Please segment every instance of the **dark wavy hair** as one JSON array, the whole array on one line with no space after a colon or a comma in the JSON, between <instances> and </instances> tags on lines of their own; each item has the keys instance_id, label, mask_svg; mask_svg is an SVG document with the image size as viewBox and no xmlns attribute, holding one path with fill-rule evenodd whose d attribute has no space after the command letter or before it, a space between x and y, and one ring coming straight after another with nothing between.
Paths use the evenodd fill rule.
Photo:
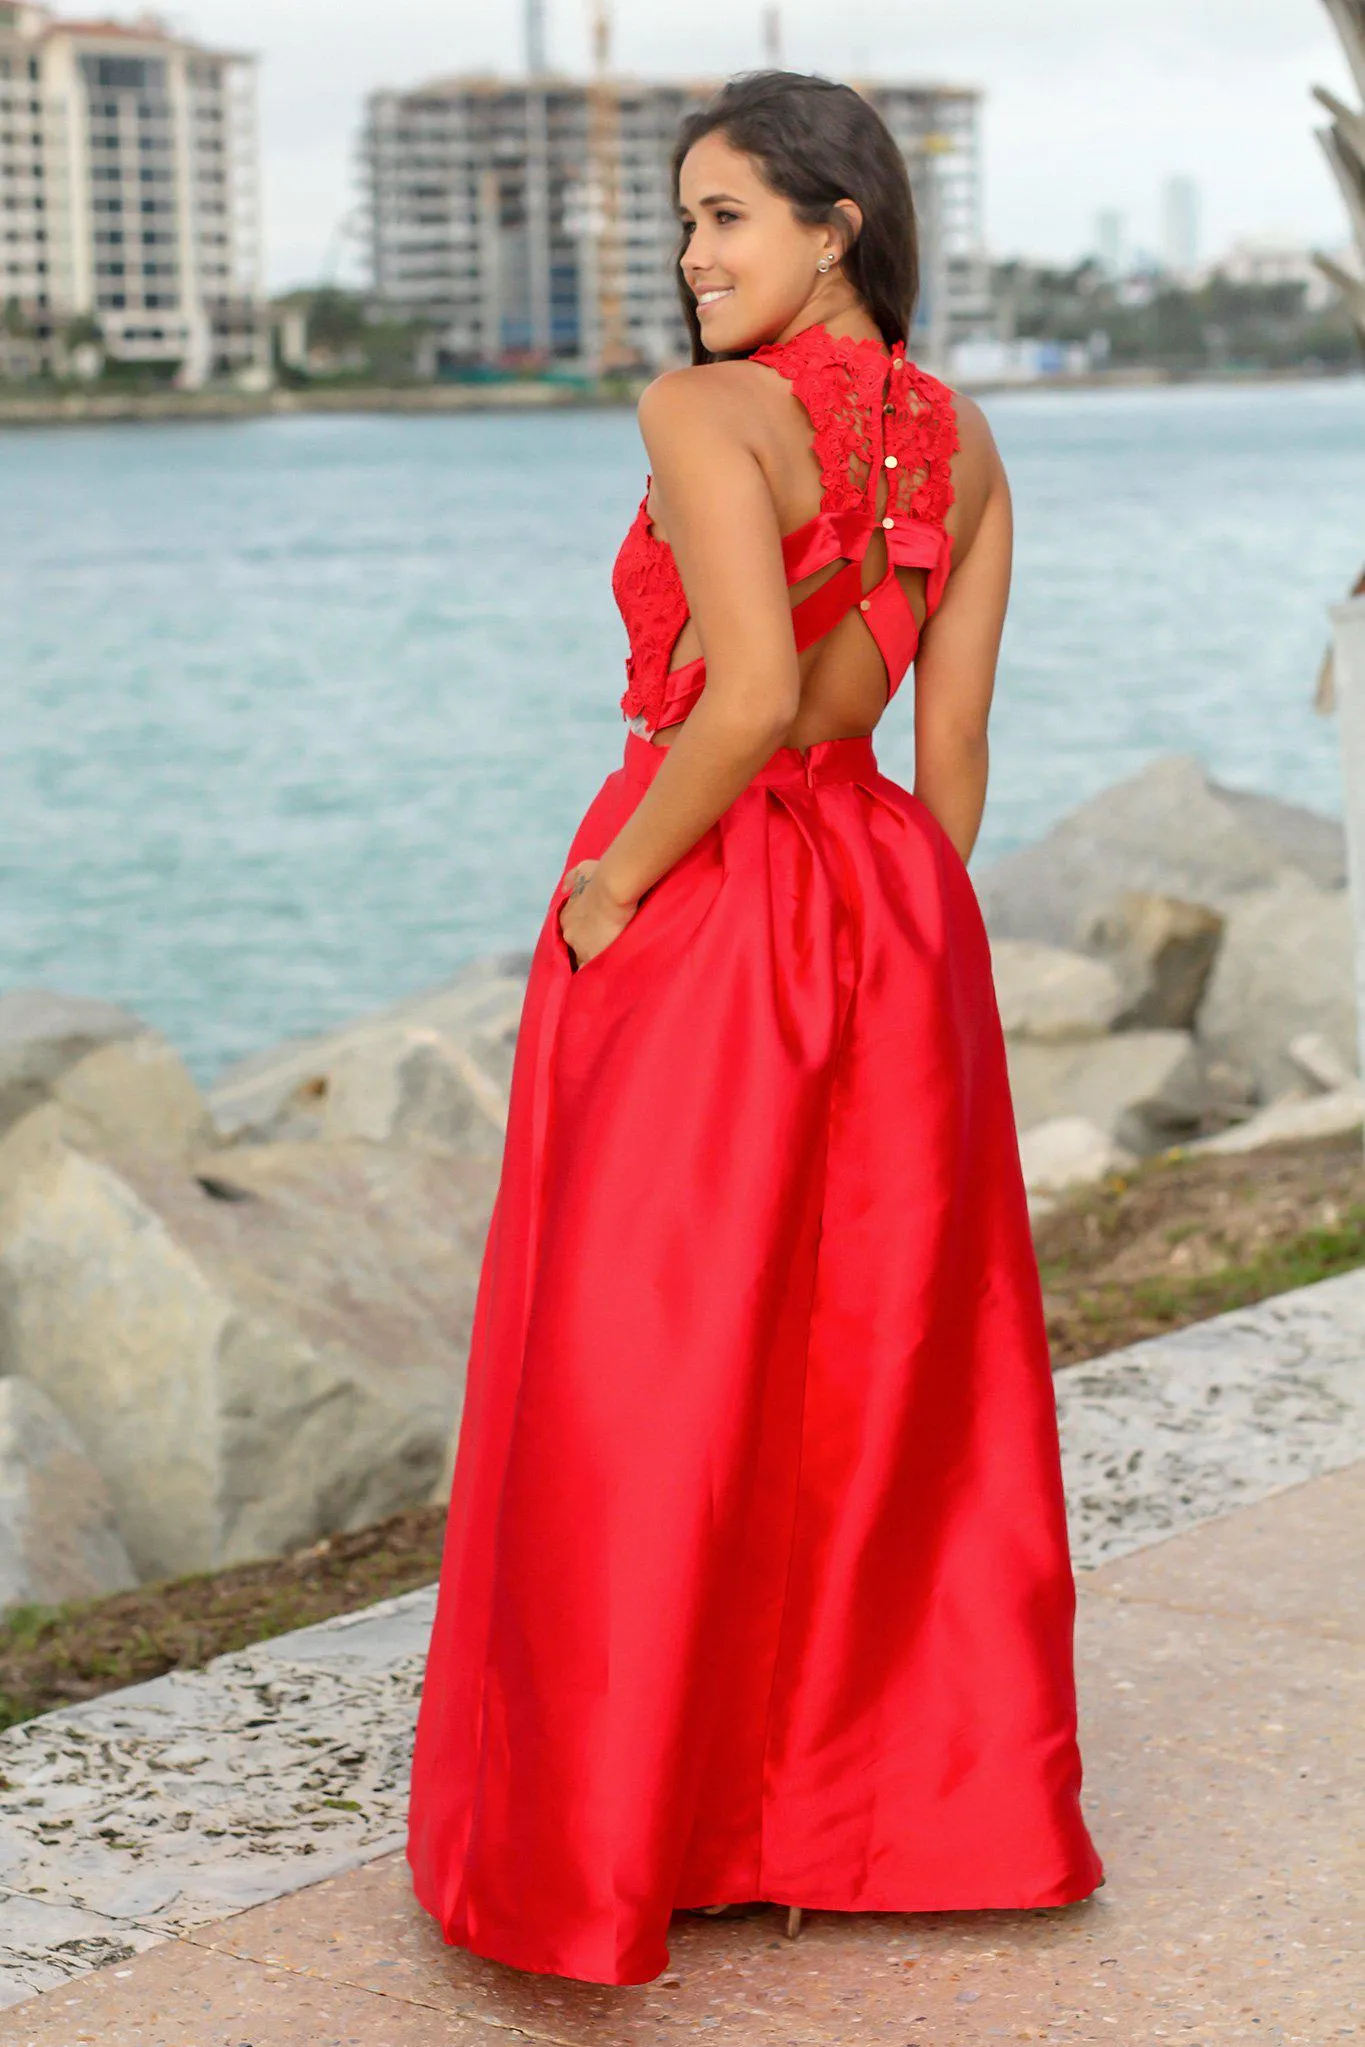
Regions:
<instances>
[{"instance_id":1,"label":"dark wavy hair","mask_svg":"<svg viewBox=\"0 0 1365 2047\"><path fill-rule=\"evenodd\" d=\"M834 225L840 239L845 275L874 318L888 347L897 341L908 342L920 291L919 237L914 201L905 160L881 116L854 88L825 77L780 70L739 73L681 122L670 161L671 191L675 211L680 208L680 172L689 149L705 135L718 130L732 148L753 158L767 186L788 201L803 225ZM693 295L680 268L688 241L681 235L676 260L679 294L695 365L717 360L703 343ZM851 197L863 212L863 226L849 247L850 224L834 202Z\"/></svg>"}]
</instances>

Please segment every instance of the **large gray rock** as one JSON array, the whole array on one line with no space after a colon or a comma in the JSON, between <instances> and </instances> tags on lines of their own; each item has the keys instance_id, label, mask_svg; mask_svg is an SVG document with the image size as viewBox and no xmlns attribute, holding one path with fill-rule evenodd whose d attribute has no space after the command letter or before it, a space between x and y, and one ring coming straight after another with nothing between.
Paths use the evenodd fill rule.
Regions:
<instances>
[{"instance_id":1,"label":"large gray rock","mask_svg":"<svg viewBox=\"0 0 1365 2047\"><path fill-rule=\"evenodd\" d=\"M1009 1077L1017 1128L1025 1133L1060 1116L1085 1118L1114 1142L1139 1155L1148 1155L1198 1131L1207 1105L1202 1064L1189 1033L1133 1030L1093 1039L1051 1043L1018 1038L1006 1039Z\"/></svg>"},{"instance_id":2,"label":"large gray rock","mask_svg":"<svg viewBox=\"0 0 1365 2047\"><path fill-rule=\"evenodd\" d=\"M1287 1048L1290 1059L1303 1075L1318 1089L1327 1093L1359 1085L1358 1079L1332 1043L1321 1032L1309 1031L1300 1034L1291 1040Z\"/></svg>"},{"instance_id":3,"label":"large gray rock","mask_svg":"<svg viewBox=\"0 0 1365 2047\"><path fill-rule=\"evenodd\" d=\"M508 1088L530 954L510 951L470 962L448 983L330 1032L271 1046L222 1070L206 1093L217 1125L237 1140L328 1138L358 1135L402 1141L427 1139L480 1155L500 1151L506 1120Z\"/></svg>"},{"instance_id":4,"label":"large gray rock","mask_svg":"<svg viewBox=\"0 0 1365 2047\"><path fill-rule=\"evenodd\" d=\"M61 1107L63 1132L69 1142L94 1152L131 1145L174 1158L213 1141L214 1133L209 1111L177 1051L133 1013L113 1004L40 990L17 990L0 996L0 1133L45 1101Z\"/></svg>"},{"instance_id":5,"label":"large gray rock","mask_svg":"<svg viewBox=\"0 0 1365 2047\"><path fill-rule=\"evenodd\" d=\"M1135 1164L1135 1156L1087 1117L1078 1115L1058 1115L1021 1132L1019 1143L1022 1169L1028 1193L1053 1193L1099 1180L1109 1173Z\"/></svg>"},{"instance_id":6,"label":"large gray rock","mask_svg":"<svg viewBox=\"0 0 1365 2047\"><path fill-rule=\"evenodd\" d=\"M1219 955L1200 1008L1196 1034L1207 1054L1249 1071L1263 1100L1269 1101L1299 1084L1303 1075L1290 1047L1305 1032L1323 1038L1350 1075L1357 1071L1357 1044L1350 905L1346 891L1323 891L1296 874L1285 874L1270 886L1249 892L1231 907Z\"/></svg>"},{"instance_id":7,"label":"large gray rock","mask_svg":"<svg viewBox=\"0 0 1365 2047\"><path fill-rule=\"evenodd\" d=\"M468 961L448 982L395 1003L386 1014L394 1022L429 1025L467 1050L504 1090L508 1090L522 1004L532 956L528 950L516 947Z\"/></svg>"},{"instance_id":8,"label":"large gray rock","mask_svg":"<svg viewBox=\"0 0 1365 2047\"><path fill-rule=\"evenodd\" d=\"M503 1089L466 1048L427 1024L390 1022L353 1029L337 1035L308 1062L308 1069L259 1122L238 1129L234 1140L263 1141L360 1138L393 1143L437 1143L481 1156L499 1152L506 1130L508 1099Z\"/></svg>"},{"instance_id":9,"label":"large gray rock","mask_svg":"<svg viewBox=\"0 0 1365 2047\"><path fill-rule=\"evenodd\" d=\"M1338 1135L1360 1128L1365 1121L1365 1091L1357 1080L1348 1086L1328 1092L1305 1094L1289 1093L1270 1103L1242 1123L1188 1145L1193 1152L1243 1153L1268 1144Z\"/></svg>"},{"instance_id":10,"label":"large gray rock","mask_svg":"<svg viewBox=\"0 0 1365 2047\"><path fill-rule=\"evenodd\" d=\"M1159 759L1133 777L1101 792L1058 822L1039 842L988 865L974 882L992 938L1033 939L1067 948L1077 945L1086 926L1125 889L1143 890L1224 910L1249 889L1271 885L1288 869L1325 891L1345 890L1344 832L1338 821L1271 798L1226 788L1210 780L1195 757L1178 755Z\"/></svg>"},{"instance_id":11,"label":"large gray rock","mask_svg":"<svg viewBox=\"0 0 1365 2047\"><path fill-rule=\"evenodd\" d=\"M121 1533L140 1577L178 1574L277 1553L425 1500L440 1470L459 1409L479 1263L496 1181L496 1163L436 1148L317 1142L233 1148L202 1154L196 1174L175 1161L130 1154L116 1162L84 1156L63 1142L55 1104L25 1117L0 1144L0 1368L40 1384L82 1436L111 1493Z\"/></svg>"},{"instance_id":12,"label":"large gray rock","mask_svg":"<svg viewBox=\"0 0 1365 2047\"><path fill-rule=\"evenodd\" d=\"M130 1588L138 1581L116 1526L112 1503L103 1481L63 1414L42 1389L19 1377L0 1378L0 1611L22 1603L55 1604Z\"/></svg>"},{"instance_id":13,"label":"large gray rock","mask_svg":"<svg viewBox=\"0 0 1365 2047\"><path fill-rule=\"evenodd\" d=\"M991 943L992 972L1002 1024L1008 1034L1044 1041L1094 1037L1110 1030L1121 1007L1122 995L1118 974L1109 963L1076 952L1031 941L1002 939Z\"/></svg>"},{"instance_id":14,"label":"large gray rock","mask_svg":"<svg viewBox=\"0 0 1365 2047\"><path fill-rule=\"evenodd\" d=\"M1110 964L1120 983L1121 997L1115 1020L1115 1028L1147 1027L1185 1029L1192 1028L1221 944L1226 919L1206 906L1147 891L1126 890L1082 930L1082 941Z\"/></svg>"}]
</instances>

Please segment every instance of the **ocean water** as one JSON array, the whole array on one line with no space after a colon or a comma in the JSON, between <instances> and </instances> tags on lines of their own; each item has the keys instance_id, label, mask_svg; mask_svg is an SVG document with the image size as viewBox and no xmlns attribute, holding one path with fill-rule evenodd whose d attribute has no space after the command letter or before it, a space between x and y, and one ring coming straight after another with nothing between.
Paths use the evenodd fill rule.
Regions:
<instances>
[{"instance_id":1,"label":"ocean water","mask_svg":"<svg viewBox=\"0 0 1365 2047\"><path fill-rule=\"evenodd\" d=\"M532 943L579 815L621 753L624 635L609 592L610 564L643 488L646 462L630 409L594 409L541 416L351 417L39 430L0 434L0 988L41 986L122 1001L173 1038L202 1082L230 1057L431 986L473 953ZM1310 709L1326 616L1365 561L1365 377L1295 385L999 394L983 401L1013 483L1017 562L992 722L992 787L971 871L1040 834L1059 814L1162 753L1190 752L1226 781L1341 813L1335 722ZM914 776L909 687L877 732L883 769L908 784Z\"/></svg>"}]
</instances>

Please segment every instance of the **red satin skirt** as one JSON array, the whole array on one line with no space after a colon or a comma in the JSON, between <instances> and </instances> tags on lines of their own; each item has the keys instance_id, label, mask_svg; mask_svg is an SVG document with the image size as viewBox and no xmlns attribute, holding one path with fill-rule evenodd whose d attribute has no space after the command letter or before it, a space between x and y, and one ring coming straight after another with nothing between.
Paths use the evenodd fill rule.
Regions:
<instances>
[{"instance_id":1,"label":"red satin skirt","mask_svg":"<svg viewBox=\"0 0 1365 2047\"><path fill-rule=\"evenodd\" d=\"M437 1606L413 1754L408 1854L416 1894L451 1943L516 1967L608 1984L643 1984L667 1967L669 1914L680 1907L749 1899L843 1912L1056 1906L1088 1895L1103 1878L1081 1811L1072 1645L1074 1604L1049 1353L985 929L966 866L926 805L882 774L868 736L779 749L702 839L646 893L622 935L576 970L558 922L566 886L557 886L533 954L515 1056L504 1161L482 1266ZM667 754L628 732L623 765L608 775L574 835L565 864L602 854Z\"/></svg>"}]
</instances>

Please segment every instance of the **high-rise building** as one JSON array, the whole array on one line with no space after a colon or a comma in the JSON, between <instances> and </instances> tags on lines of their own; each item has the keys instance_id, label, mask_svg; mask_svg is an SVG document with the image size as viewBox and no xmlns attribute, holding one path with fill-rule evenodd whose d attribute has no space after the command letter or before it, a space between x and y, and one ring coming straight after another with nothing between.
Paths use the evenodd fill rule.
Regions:
<instances>
[{"instance_id":1,"label":"high-rise building","mask_svg":"<svg viewBox=\"0 0 1365 2047\"><path fill-rule=\"evenodd\" d=\"M361 147L368 216L371 283L376 298L400 313L432 322L442 358L452 366L521 362L581 367L660 367L687 354L675 270L679 239L668 183L668 158L681 117L711 96L721 81L646 82L624 78L583 82L543 72L518 81L466 74L408 91L379 91L369 97ZM856 86L882 115L906 157L919 210L923 288L913 348L926 363L943 360L953 339L990 325L989 272L981 229L979 91L964 87L868 82Z\"/></svg>"},{"instance_id":2,"label":"high-rise building","mask_svg":"<svg viewBox=\"0 0 1365 2047\"><path fill-rule=\"evenodd\" d=\"M47 362L60 363L66 330L83 316L98 322L108 354L123 361L179 363L189 384L265 360L265 306L260 253L254 58L203 48L171 32L158 18L144 14L132 22L57 19L46 6L0 0L0 304L19 311Z\"/></svg>"},{"instance_id":3,"label":"high-rise building","mask_svg":"<svg viewBox=\"0 0 1365 2047\"><path fill-rule=\"evenodd\" d=\"M1164 185L1162 199L1162 260L1164 268L1177 278L1190 279L1198 269L1200 260L1200 193L1197 183L1188 176L1172 176Z\"/></svg>"},{"instance_id":4,"label":"high-rise building","mask_svg":"<svg viewBox=\"0 0 1365 2047\"><path fill-rule=\"evenodd\" d=\"M1108 208L1100 210L1095 217L1095 253L1102 266L1111 277L1119 277L1127 267L1128 255L1126 222L1124 215L1117 209Z\"/></svg>"}]
</instances>

